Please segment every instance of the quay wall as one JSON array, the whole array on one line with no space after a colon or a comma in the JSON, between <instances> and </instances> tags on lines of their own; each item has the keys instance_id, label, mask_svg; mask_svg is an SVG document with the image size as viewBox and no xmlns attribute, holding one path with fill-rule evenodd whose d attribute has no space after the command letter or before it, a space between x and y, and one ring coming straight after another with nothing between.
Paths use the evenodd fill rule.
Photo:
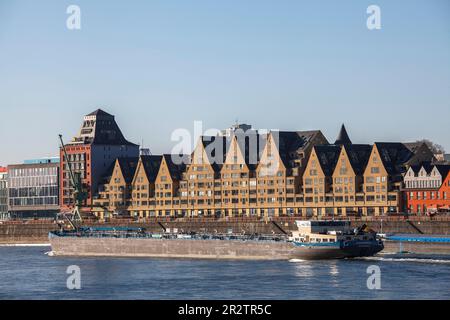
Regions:
<instances>
[{"instance_id":1,"label":"quay wall","mask_svg":"<svg viewBox=\"0 0 450 320\"><path fill-rule=\"evenodd\" d=\"M178 232L226 233L230 230L235 233L281 234L284 232L289 232L296 229L295 222L295 218L281 218L271 221L264 221L248 218L228 220L222 219L218 220L210 219L156 219L134 222L127 220L116 220L103 223L85 221L85 225L106 227L109 226L118 226L141 227L153 232L163 232L168 229L178 229ZM374 230L381 233L408 234L450 235L450 219L429 220L429 218L417 219L390 219L376 220L360 219L351 221L352 226L356 227L365 223ZM12 221L8 222L0 222L0 244L41 243L48 243L48 232L58 229L58 225L50 221Z\"/></svg>"}]
</instances>

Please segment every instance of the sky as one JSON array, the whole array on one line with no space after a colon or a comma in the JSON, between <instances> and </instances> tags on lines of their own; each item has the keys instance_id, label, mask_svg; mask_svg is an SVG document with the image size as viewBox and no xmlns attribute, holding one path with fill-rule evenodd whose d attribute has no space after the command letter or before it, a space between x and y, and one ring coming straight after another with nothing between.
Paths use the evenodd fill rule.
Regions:
<instances>
[{"instance_id":1,"label":"sky","mask_svg":"<svg viewBox=\"0 0 450 320\"><path fill-rule=\"evenodd\" d=\"M344 122L354 143L372 143L376 141L413 141L426 138L443 145L450 153L450 1L446 0L346 0L276 0L159 0L132 1L76 0L0 0L0 165L20 163L24 160L58 154L58 134L62 133L67 141L79 131L83 116L99 108L113 114L127 139L150 148L152 153L169 152L176 143L171 140L172 131L181 128L194 131L194 121L203 121L203 128L225 128L238 121L252 124L256 128L291 130L320 129L332 143L335 139L340 127ZM369 30L366 25L368 5L379 5L381 12L381 30ZM81 30L69 30L66 25L68 6L74 4L81 8Z\"/></svg>"}]
</instances>

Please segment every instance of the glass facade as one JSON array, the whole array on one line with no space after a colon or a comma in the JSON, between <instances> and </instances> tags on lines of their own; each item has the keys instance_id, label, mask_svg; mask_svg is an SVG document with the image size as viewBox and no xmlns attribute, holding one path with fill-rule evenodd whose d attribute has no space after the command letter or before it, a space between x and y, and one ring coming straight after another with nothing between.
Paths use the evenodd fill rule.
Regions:
<instances>
[{"instance_id":1,"label":"glass facade","mask_svg":"<svg viewBox=\"0 0 450 320\"><path fill-rule=\"evenodd\" d=\"M8 217L8 192L7 173L5 172L0 172L0 220L5 219Z\"/></svg>"},{"instance_id":2,"label":"glass facade","mask_svg":"<svg viewBox=\"0 0 450 320\"><path fill-rule=\"evenodd\" d=\"M34 165L16 165L8 167L9 201L9 208L12 213L15 212L33 211L37 214L40 211L48 211L57 210L59 205L59 164L36 164Z\"/></svg>"}]
</instances>

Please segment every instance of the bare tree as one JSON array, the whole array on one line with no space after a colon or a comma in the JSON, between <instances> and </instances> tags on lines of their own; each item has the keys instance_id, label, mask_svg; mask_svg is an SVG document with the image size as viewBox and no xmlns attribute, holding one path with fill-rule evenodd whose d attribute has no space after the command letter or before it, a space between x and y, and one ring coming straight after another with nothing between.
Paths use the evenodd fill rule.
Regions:
<instances>
[{"instance_id":1,"label":"bare tree","mask_svg":"<svg viewBox=\"0 0 450 320\"><path fill-rule=\"evenodd\" d=\"M434 154L440 154L445 153L445 150L443 146L439 144L433 142L427 139L422 139L415 142L421 143L425 143L430 149Z\"/></svg>"}]
</instances>

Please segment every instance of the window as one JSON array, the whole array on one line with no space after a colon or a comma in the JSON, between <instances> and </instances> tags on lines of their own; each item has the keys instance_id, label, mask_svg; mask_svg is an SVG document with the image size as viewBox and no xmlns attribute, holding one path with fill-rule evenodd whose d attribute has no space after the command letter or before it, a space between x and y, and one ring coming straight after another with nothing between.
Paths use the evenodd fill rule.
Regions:
<instances>
[{"instance_id":1,"label":"window","mask_svg":"<svg viewBox=\"0 0 450 320\"><path fill-rule=\"evenodd\" d=\"M367 177L366 179L366 183L374 183L375 182L375 178L373 177Z\"/></svg>"},{"instance_id":2,"label":"window","mask_svg":"<svg viewBox=\"0 0 450 320\"><path fill-rule=\"evenodd\" d=\"M371 169L371 173L374 174L379 173L380 172L380 168L378 167L372 167Z\"/></svg>"}]
</instances>

